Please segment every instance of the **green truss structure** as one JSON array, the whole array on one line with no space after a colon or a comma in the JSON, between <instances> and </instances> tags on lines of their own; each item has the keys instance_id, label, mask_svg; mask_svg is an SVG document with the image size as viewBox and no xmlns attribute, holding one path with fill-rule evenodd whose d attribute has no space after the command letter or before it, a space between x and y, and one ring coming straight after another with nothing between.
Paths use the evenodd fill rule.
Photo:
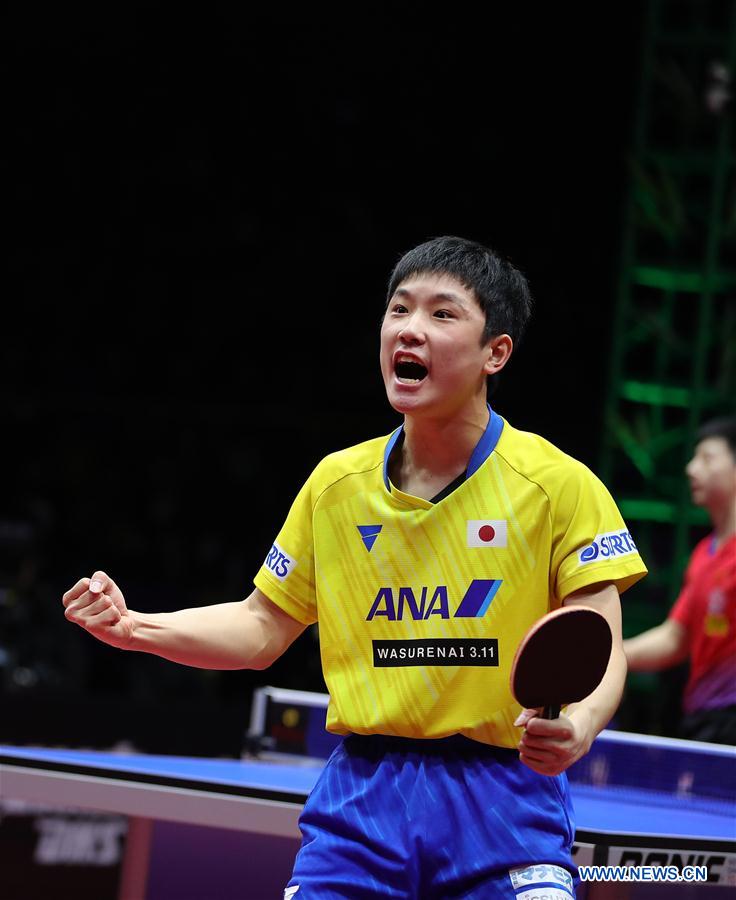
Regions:
<instances>
[{"instance_id":1,"label":"green truss structure","mask_svg":"<svg viewBox=\"0 0 736 900\"><path fill-rule=\"evenodd\" d=\"M648 0L642 39L640 81L629 167L629 194L623 220L622 255L616 307L600 472L617 501L650 570L650 576L634 588L626 605L625 634L634 634L661 622L675 599L690 550L708 522L706 514L691 504L684 468L692 453L695 431L704 420L736 412L736 160L733 119L736 112L736 0Z\"/></svg>"}]
</instances>

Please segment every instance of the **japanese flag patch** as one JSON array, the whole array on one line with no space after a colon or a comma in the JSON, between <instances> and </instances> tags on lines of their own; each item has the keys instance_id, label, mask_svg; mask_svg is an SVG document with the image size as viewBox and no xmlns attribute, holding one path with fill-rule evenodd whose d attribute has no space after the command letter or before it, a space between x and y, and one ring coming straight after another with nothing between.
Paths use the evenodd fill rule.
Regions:
<instances>
[{"instance_id":1,"label":"japanese flag patch","mask_svg":"<svg viewBox=\"0 0 736 900\"><path fill-rule=\"evenodd\" d=\"M502 548L507 548L507 520L468 520L467 525L467 547L472 548L481 548L485 547Z\"/></svg>"}]
</instances>

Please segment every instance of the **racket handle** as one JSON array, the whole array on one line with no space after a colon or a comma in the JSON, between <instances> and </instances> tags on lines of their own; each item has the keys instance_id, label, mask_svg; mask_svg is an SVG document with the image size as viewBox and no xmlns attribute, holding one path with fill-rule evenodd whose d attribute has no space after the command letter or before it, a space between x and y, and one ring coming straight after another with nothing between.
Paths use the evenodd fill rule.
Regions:
<instances>
[{"instance_id":1,"label":"racket handle","mask_svg":"<svg viewBox=\"0 0 736 900\"><path fill-rule=\"evenodd\" d=\"M541 718L546 719L554 719L558 718L560 714L561 708L560 706L550 706L544 708Z\"/></svg>"}]
</instances>

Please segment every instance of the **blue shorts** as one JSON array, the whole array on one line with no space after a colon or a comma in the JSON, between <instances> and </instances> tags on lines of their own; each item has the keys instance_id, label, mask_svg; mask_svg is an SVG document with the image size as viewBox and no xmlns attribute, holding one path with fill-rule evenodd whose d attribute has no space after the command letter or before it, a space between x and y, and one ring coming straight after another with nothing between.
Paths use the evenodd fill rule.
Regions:
<instances>
[{"instance_id":1,"label":"blue shorts","mask_svg":"<svg viewBox=\"0 0 736 900\"><path fill-rule=\"evenodd\" d=\"M369 898L399 898L417 900L472 898L515 900L572 900L578 873L570 855L574 833L571 804L566 775L551 777L537 774L519 761L517 751L493 748L457 735L440 741L351 735L336 748L308 799L300 819L303 840L285 896L286 900L363 900Z\"/></svg>"}]
</instances>

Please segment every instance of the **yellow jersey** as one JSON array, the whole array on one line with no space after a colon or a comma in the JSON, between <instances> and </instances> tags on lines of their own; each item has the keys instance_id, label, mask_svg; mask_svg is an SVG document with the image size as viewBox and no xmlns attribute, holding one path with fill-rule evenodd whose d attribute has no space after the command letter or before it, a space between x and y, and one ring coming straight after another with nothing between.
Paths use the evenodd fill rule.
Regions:
<instances>
[{"instance_id":1,"label":"yellow jersey","mask_svg":"<svg viewBox=\"0 0 736 900\"><path fill-rule=\"evenodd\" d=\"M646 568L609 492L589 469L537 435L518 431L490 409L489 423L469 462L465 480L449 495L435 503L399 491L388 479L390 452L403 437L403 429L328 456L320 462L296 498L285 523L254 580L257 587L289 615L305 624L318 622L323 671L330 696L326 728L335 733L383 734L412 738L439 738L458 733L491 745L516 748L520 731L512 725L520 709L509 688L510 668L517 646L531 625L575 591L600 582L614 582L621 593L646 574Z\"/></svg>"}]
</instances>

